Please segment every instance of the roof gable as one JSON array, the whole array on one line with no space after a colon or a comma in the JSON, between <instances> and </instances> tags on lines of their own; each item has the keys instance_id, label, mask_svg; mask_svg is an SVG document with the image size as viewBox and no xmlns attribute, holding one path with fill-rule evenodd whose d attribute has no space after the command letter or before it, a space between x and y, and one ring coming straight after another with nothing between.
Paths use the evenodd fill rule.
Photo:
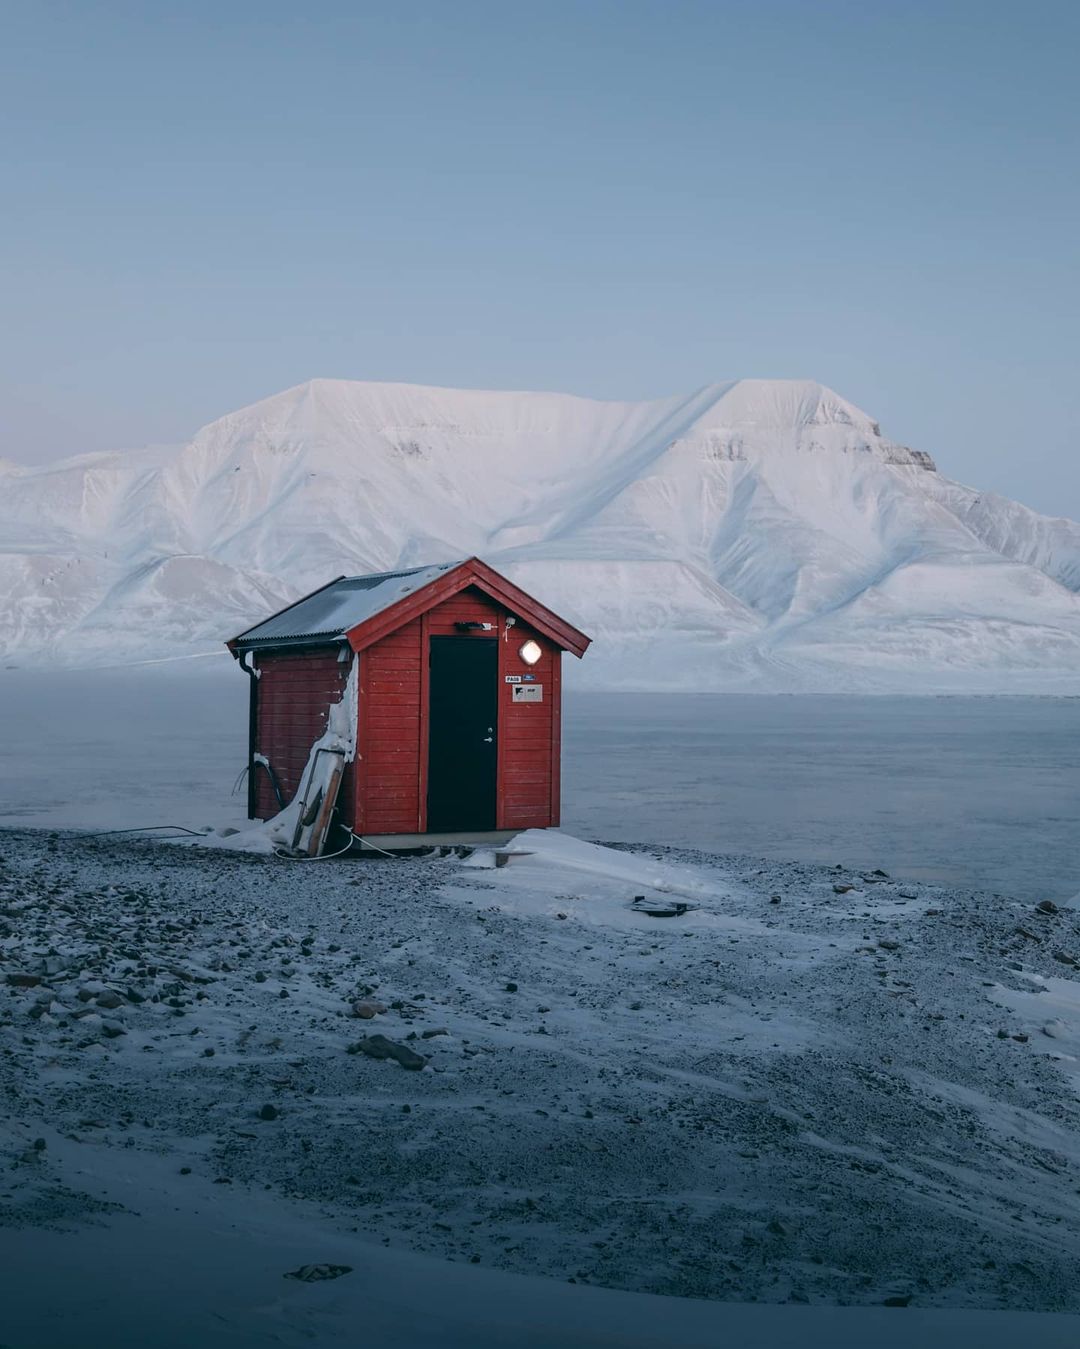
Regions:
<instances>
[{"instance_id":1,"label":"roof gable","mask_svg":"<svg viewBox=\"0 0 1080 1349\"><path fill-rule=\"evenodd\" d=\"M252 649L345 641L358 652L458 592L475 585L556 644L580 657L591 643L589 638L476 557L463 561L364 576L338 578L227 642L233 654Z\"/></svg>"}]
</instances>

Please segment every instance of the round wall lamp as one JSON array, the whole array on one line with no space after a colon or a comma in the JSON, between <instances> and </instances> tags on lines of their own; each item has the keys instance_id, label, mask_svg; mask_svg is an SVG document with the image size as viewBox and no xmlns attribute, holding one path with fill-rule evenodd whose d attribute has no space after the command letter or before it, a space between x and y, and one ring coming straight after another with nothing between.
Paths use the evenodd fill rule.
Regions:
<instances>
[{"instance_id":1,"label":"round wall lamp","mask_svg":"<svg viewBox=\"0 0 1080 1349\"><path fill-rule=\"evenodd\" d=\"M532 666L536 664L540 659L542 655L542 649L538 642L532 639L527 639L519 649L519 656L527 665Z\"/></svg>"}]
</instances>

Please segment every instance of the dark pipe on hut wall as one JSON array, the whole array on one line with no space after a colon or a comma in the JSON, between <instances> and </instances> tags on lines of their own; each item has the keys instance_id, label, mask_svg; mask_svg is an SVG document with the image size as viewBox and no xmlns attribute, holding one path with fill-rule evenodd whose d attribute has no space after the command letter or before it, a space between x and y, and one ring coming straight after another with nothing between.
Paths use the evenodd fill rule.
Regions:
<instances>
[{"instance_id":1,"label":"dark pipe on hut wall","mask_svg":"<svg viewBox=\"0 0 1080 1349\"><path fill-rule=\"evenodd\" d=\"M249 677L249 727L247 794L247 817L254 820L257 804L257 792L255 776L256 731L257 727L257 688L258 672L246 663L248 656L254 654L246 651L236 656L240 666Z\"/></svg>"}]
</instances>

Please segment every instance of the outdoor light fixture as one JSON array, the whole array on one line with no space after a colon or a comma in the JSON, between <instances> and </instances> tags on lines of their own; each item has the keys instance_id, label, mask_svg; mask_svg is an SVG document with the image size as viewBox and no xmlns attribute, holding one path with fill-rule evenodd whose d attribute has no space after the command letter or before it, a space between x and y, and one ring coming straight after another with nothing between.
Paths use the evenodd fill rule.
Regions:
<instances>
[{"instance_id":1,"label":"outdoor light fixture","mask_svg":"<svg viewBox=\"0 0 1080 1349\"><path fill-rule=\"evenodd\" d=\"M535 665L540 659L542 655L542 649L537 641L530 639L523 643L519 650L519 654L522 660L529 666Z\"/></svg>"}]
</instances>

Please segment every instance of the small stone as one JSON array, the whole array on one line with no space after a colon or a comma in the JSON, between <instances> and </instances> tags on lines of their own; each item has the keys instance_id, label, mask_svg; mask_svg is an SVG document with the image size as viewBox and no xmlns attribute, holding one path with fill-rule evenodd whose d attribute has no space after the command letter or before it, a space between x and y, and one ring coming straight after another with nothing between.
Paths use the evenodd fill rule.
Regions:
<instances>
[{"instance_id":1,"label":"small stone","mask_svg":"<svg viewBox=\"0 0 1080 1349\"><path fill-rule=\"evenodd\" d=\"M1015 1041L1021 1043L1027 1043L1030 1037L1025 1033L1014 1033L1011 1038Z\"/></svg>"},{"instance_id":2,"label":"small stone","mask_svg":"<svg viewBox=\"0 0 1080 1349\"><path fill-rule=\"evenodd\" d=\"M121 1037L127 1033L124 1027L117 1022L109 1021L102 1022L102 1032L105 1037L111 1039Z\"/></svg>"},{"instance_id":3,"label":"small stone","mask_svg":"<svg viewBox=\"0 0 1080 1349\"><path fill-rule=\"evenodd\" d=\"M900 942L890 939L879 939L877 944L880 949L888 951L894 951L900 949Z\"/></svg>"},{"instance_id":4,"label":"small stone","mask_svg":"<svg viewBox=\"0 0 1080 1349\"><path fill-rule=\"evenodd\" d=\"M909 1293L904 1295L896 1295L888 1297L884 1299L882 1305L889 1307L907 1307L912 1299Z\"/></svg>"},{"instance_id":5,"label":"small stone","mask_svg":"<svg viewBox=\"0 0 1080 1349\"><path fill-rule=\"evenodd\" d=\"M264 1104L258 1112L258 1118L263 1121L273 1121L279 1118L280 1113L276 1107L271 1104Z\"/></svg>"},{"instance_id":6,"label":"small stone","mask_svg":"<svg viewBox=\"0 0 1080 1349\"><path fill-rule=\"evenodd\" d=\"M266 982L268 977L266 973L260 970L255 972L254 981L261 984Z\"/></svg>"},{"instance_id":7,"label":"small stone","mask_svg":"<svg viewBox=\"0 0 1080 1349\"><path fill-rule=\"evenodd\" d=\"M1051 1038L1061 1038L1068 1035L1069 1031L1069 1025L1061 1019L1055 1019L1045 1024L1042 1028L1043 1034Z\"/></svg>"},{"instance_id":8,"label":"small stone","mask_svg":"<svg viewBox=\"0 0 1080 1349\"><path fill-rule=\"evenodd\" d=\"M387 1009L385 1005L379 1002L365 999L354 1002L351 1008L351 1012L354 1017L362 1019L371 1019L378 1015L385 1013Z\"/></svg>"},{"instance_id":9,"label":"small stone","mask_svg":"<svg viewBox=\"0 0 1080 1349\"><path fill-rule=\"evenodd\" d=\"M505 991L509 993L516 993L518 990L518 985L512 981L505 984Z\"/></svg>"},{"instance_id":10,"label":"small stone","mask_svg":"<svg viewBox=\"0 0 1080 1349\"><path fill-rule=\"evenodd\" d=\"M845 894L851 892L855 887L849 884L834 883L833 890L836 894Z\"/></svg>"},{"instance_id":11,"label":"small stone","mask_svg":"<svg viewBox=\"0 0 1080 1349\"><path fill-rule=\"evenodd\" d=\"M436 1037L448 1035L450 1033L446 1028L441 1027L424 1030L421 1037L426 1040Z\"/></svg>"},{"instance_id":12,"label":"small stone","mask_svg":"<svg viewBox=\"0 0 1080 1349\"><path fill-rule=\"evenodd\" d=\"M770 897L770 904L775 905L779 905L781 902L781 895L775 894Z\"/></svg>"},{"instance_id":13,"label":"small stone","mask_svg":"<svg viewBox=\"0 0 1080 1349\"><path fill-rule=\"evenodd\" d=\"M47 1147L46 1138L40 1137L35 1139L32 1146L34 1151L39 1153L45 1151Z\"/></svg>"},{"instance_id":14,"label":"small stone","mask_svg":"<svg viewBox=\"0 0 1080 1349\"><path fill-rule=\"evenodd\" d=\"M644 1004L640 1001L635 1001L629 1004L629 1009L635 1011L642 1010Z\"/></svg>"},{"instance_id":15,"label":"small stone","mask_svg":"<svg viewBox=\"0 0 1080 1349\"><path fill-rule=\"evenodd\" d=\"M96 998L96 1005L106 1010L115 1010L121 1007L125 1004L125 999L113 990L107 990Z\"/></svg>"},{"instance_id":16,"label":"small stone","mask_svg":"<svg viewBox=\"0 0 1080 1349\"><path fill-rule=\"evenodd\" d=\"M188 1166L184 1166L179 1169L179 1174L184 1175L190 1175L192 1171L192 1168Z\"/></svg>"},{"instance_id":17,"label":"small stone","mask_svg":"<svg viewBox=\"0 0 1080 1349\"><path fill-rule=\"evenodd\" d=\"M9 972L6 977L8 984L14 987L21 988L32 988L40 985L42 981L39 976L21 972Z\"/></svg>"},{"instance_id":18,"label":"small stone","mask_svg":"<svg viewBox=\"0 0 1080 1349\"><path fill-rule=\"evenodd\" d=\"M210 1058L214 1057L216 1050L212 1047L206 1047L203 1051L203 1057Z\"/></svg>"},{"instance_id":19,"label":"small stone","mask_svg":"<svg viewBox=\"0 0 1080 1349\"><path fill-rule=\"evenodd\" d=\"M1036 910L1044 914L1055 914L1059 912L1058 906L1053 902L1049 900L1043 900L1036 905Z\"/></svg>"}]
</instances>

